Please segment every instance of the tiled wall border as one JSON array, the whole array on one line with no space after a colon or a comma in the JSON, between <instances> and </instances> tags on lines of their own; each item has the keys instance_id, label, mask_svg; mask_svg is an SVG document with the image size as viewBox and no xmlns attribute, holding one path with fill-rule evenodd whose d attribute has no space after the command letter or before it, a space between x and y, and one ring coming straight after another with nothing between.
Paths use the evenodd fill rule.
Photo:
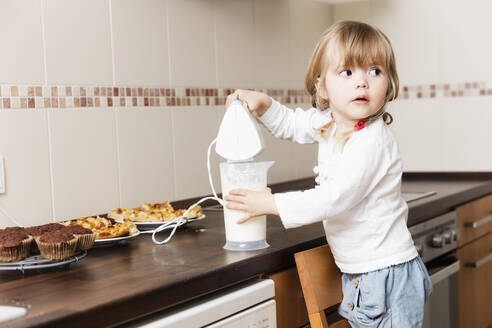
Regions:
<instances>
[{"instance_id":1,"label":"tiled wall border","mask_svg":"<svg viewBox=\"0 0 492 328\"><path fill-rule=\"evenodd\" d=\"M160 88L138 87L62 86L37 86L15 85L2 85L0 91L1 102L0 107L4 109L51 108L64 108L135 107L189 106L207 106L224 105L228 95L235 91L230 88ZM301 90L275 89L258 89L285 103L309 103L309 97Z\"/></svg>"},{"instance_id":2,"label":"tiled wall border","mask_svg":"<svg viewBox=\"0 0 492 328\"><path fill-rule=\"evenodd\" d=\"M438 98L459 97L464 97L483 96L492 95L492 86L484 82L467 82L463 83L450 83L419 85L401 86L399 98L403 99Z\"/></svg>"},{"instance_id":3,"label":"tiled wall border","mask_svg":"<svg viewBox=\"0 0 492 328\"><path fill-rule=\"evenodd\" d=\"M52 86L2 85L0 89L0 108L5 109L65 108L136 107L194 106L209 106L224 105L227 96L235 90L231 88L183 88L116 87L102 86ZM416 99L454 97L485 96L492 95L492 87L483 82L451 83L401 86L399 99ZM301 89L255 89L270 95L284 104L310 104L310 97Z\"/></svg>"}]
</instances>

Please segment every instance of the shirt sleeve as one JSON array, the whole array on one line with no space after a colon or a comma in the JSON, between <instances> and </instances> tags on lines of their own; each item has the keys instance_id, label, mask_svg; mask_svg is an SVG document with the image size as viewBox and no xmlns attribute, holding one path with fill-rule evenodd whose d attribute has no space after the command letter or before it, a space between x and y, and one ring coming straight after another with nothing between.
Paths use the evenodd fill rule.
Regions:
<instances>
[{"instance_id":1,"label":"shirt sleeve","mask_svg":"<svg viewBox=\"0 0 492 328\"><path fill-rule=\"evenodd\" d=\"M278 193L274 195L276 206L283 224L287 228L292 228L328 219L354 207L370 193L386 174L391 165L390 155L377 140L371 137L367 137L352 146L347 143L340 161L330 168L330 172L325 172L326 180L313 189L296 192Z\"/></svg>"},{"instance_id":2,"label":"shirt sleeve","mask_svg":"<svg viewBox=\"0 0 492 328\"><path fill-rule=\"evenodd\" d=\"M323 115L314 108L306 110L299 108L292 110L289 108L272 99L272 104L266 112L262 116L258 118L269 131L276 137L280 139L288 139L301 144L312 143L315 141L314 135L316 127L320 127L330 121L327 115Z\"/></svg>"}]
</instances>

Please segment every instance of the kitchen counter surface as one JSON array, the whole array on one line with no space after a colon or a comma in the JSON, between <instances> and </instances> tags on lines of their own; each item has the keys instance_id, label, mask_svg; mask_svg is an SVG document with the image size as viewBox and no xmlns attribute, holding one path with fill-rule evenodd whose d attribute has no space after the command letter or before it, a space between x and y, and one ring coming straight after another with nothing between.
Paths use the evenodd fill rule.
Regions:
<instances>
[{"instance_id":1,"label":"kitchen counter surface","mask_svg":"<svg viewBox=\"0 0 492 328\"><path fill-rule=\"evenodd\" d=\"M277 271L294 265L293 253L321 245L326 242L321 223L293 229L284 230L278 217L268 217L268 243L272 246L265 250L250 252L237 252L225 251L222 247L225 242L223 219L220 212L206 211L206 218L183 227L167 245L154 245L149 234L138 236L126 244L103 248L91 249L86 257L78 263L71 264L69 270L57 269L27 273L23 276L20 272L0 272L0 304L27 307L27 316L0 324L0 327L70 327L111 326L156 312L258 276ZM438 194L409 203L409 226L449 210L469 201L492 193L492 177L488 175L434 174L410 174L404 178L403 191L408 192L434 191ZM312 179L274 185L274 191L306 188L312 185ZM162 234L158 237L163 240L166 235Z\"/></svg>"}]
</instances>

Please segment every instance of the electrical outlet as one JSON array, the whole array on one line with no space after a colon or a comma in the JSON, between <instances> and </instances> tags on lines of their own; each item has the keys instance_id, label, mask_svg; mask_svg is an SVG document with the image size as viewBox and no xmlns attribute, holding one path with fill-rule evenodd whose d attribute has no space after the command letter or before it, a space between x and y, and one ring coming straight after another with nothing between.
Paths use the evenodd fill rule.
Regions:
<instances>
[{"instance_id":1,"label":"electrical outlet","mask_svg":"<svg viewBox=\"0 0 492 328\"><path fill-rule=\"evenodd\" d=\"M4 162L4 158L2 154L0 152L0 194L6 193L5 192L5 175Z\"/></svg>"}]
</instances>

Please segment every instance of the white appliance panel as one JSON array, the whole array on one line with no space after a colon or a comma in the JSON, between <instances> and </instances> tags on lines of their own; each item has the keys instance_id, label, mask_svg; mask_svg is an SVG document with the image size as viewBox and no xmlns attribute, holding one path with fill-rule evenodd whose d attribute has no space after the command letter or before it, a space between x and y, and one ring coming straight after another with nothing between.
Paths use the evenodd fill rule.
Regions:
<instances>
[{"instance_id":1,"label":"white appliance panel","mask_svg":"<svg viewBox=\"0 0 492 328\"><path fill-rule=\"evenodd\" d=\"M206 328L276 328L276 304L274 300L269 300L269 301L262 303L247 310L241 312L211 325L206 326Z\"/></svg>"},{"instance_id":2,"label":"white appliance panel","mask_svg":"<svg viewBox=\"0 0 492 328\"><path fill-rule=\"evenodd\" d=\"M274 297L274 282L270 279L258 279L253 281L241 284L210 296L206 296L197 300L176 308L172 310L154 314L139 320L123 325L122 328L192 328L205 327L208 325L217 323L224 319L233 318L239 314L255 308L259 304L267 301L268 305L264 307L258 307L259 311L249 311L244 319L242 315L237 316L238 320L246 320L246 318L257 318L253 312L258 312L258 318L268 318L268 325L264 326L270 328L275 328L275 303L273 300L273 319L270 315L272 304L269 300ZM219 327L243 327L233 325L234 326L216 326ZM263 326L246 326L245 327L253 327L258 328Z\"/></svg>"}]
</instances>

